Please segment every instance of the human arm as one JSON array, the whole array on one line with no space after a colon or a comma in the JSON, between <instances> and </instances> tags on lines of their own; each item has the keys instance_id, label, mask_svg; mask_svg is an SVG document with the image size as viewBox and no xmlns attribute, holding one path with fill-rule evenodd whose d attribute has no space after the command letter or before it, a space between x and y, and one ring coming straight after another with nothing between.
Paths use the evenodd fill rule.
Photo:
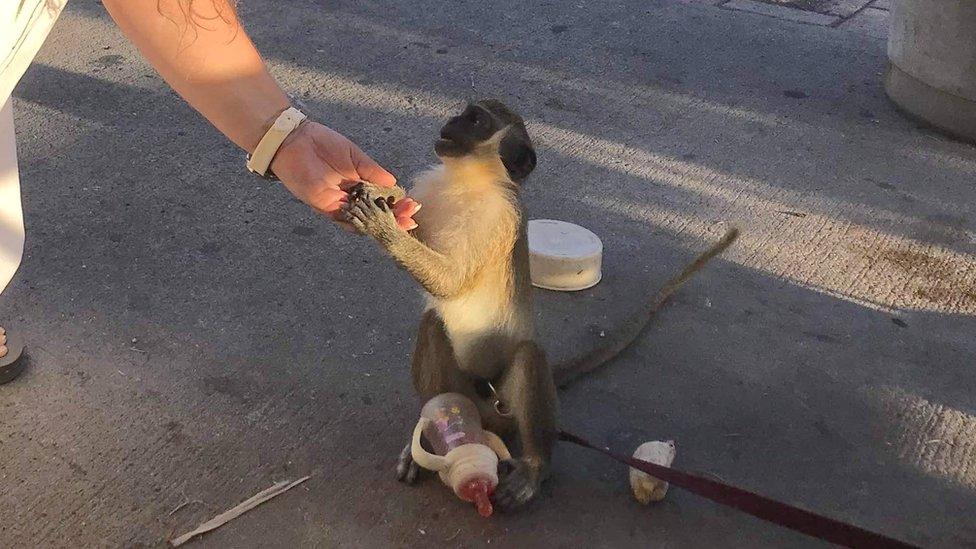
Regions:
<instances>
[{"instance_id":1,"label":"human arm","mask_svg":"<svg viewBox=\"0 0 976 549\"><path fill-rule=\"evenodd\" d=\"M251 153L278 115L291 105L288 97L267 70L263 60L238 20L232 5L226 0L103 0L103 4L125 34L173 89L229 139L247 152ZM319 123L307 121L292 133L279 149L271 164L271 170L296 197L343 224L340 208L347 195L342 187L359 180L366 180L380 186L392 186L397 180L344 136ZM397 216L401 227L408 229L415 226L410 217L419 206L407 198L397 205Z\"/></svg>"}]
</instances>

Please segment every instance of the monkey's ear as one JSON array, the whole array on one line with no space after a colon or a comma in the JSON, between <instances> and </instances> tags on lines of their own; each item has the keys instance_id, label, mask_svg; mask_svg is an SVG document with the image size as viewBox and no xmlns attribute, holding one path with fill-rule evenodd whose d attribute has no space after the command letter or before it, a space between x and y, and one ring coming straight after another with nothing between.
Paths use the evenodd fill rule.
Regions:
<instances>
[{"instance_id":1,"label":"monkey's ear","mask_svg":"<svg viewBox=\"0 0 976 549\"><path fill-rule=\"evenodd\" d=\"M503 140L499 148L499 154L504 165L512 181L519 183L526 179L536 166L537 159L535 151L528 141L517 136L507 136Z\"/></svg>"}]
</instances>

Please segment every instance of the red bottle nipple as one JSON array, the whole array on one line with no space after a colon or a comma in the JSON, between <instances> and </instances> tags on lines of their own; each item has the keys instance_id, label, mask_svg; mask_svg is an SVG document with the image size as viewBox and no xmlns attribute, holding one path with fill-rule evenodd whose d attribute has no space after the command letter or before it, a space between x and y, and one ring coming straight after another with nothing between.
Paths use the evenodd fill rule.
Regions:
<instances>
[{"instance_id":1,"label":"red bottle nipple","mask_svg":"<svg viewBox=\"0 0 976 549\"><path fill-rule=\"evenodd\" d=\"M467 482L461 487L459 495L463 500L474 503L479 514L484 517L490 517L494 511L489 497L494 490L494 486L486 480L478 479Z\"/></svg>"}]
</instances>

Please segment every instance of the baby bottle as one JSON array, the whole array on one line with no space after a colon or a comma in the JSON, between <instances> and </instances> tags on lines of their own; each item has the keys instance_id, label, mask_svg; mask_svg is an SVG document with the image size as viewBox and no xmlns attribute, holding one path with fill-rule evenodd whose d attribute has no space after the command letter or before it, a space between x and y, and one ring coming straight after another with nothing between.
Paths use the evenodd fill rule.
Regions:
<instances>
[{"instance_id":1,"label":"baby bottle","mask_svg":"<svg viewBox=\"0 0 976 549\"><path fill-rule=\"evenodd\" d=\"M475 404L465 396L457 393L444 393L433 398L423 406L420 419L414 431L411 452L415 462L426 469L437 471L442 481L453 489L456 495L464 501L473 502L482 516L488 517L493 513L490 497L498 483L497 466L499 459L510 459L510 454L502 441L493 433L482 429L480 415ZM428 452L421 446L421 435L429 444L434 453Z\"/></svg>"}]
</instances>

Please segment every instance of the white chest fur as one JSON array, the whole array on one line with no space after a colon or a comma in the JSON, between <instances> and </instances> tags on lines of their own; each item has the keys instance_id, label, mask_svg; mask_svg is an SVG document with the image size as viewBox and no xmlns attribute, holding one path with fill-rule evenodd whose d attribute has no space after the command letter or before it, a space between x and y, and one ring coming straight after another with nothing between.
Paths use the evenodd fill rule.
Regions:
<instances>
[{"instance_id":1,"label":"white chest fur","mask_svg":"<svg viewBox=\"0 0 976 549\"><path fill-rule=\"evenodd\" d=\"M434 250L449 257L454 264L462 265L468 280L462 292L448 299L438 299L428 295L428 307L436 309L444 322L462 367L469 350L480 339L489 335L516 335L532 328L520 325L513 306L512 251L518 228L519 212L510 190L498 182L498 171L477 166L439 166L418 177L410 194L422 204L422 208L415 217L420 227L416 236Z\"/></svg>"}]
</instances>

